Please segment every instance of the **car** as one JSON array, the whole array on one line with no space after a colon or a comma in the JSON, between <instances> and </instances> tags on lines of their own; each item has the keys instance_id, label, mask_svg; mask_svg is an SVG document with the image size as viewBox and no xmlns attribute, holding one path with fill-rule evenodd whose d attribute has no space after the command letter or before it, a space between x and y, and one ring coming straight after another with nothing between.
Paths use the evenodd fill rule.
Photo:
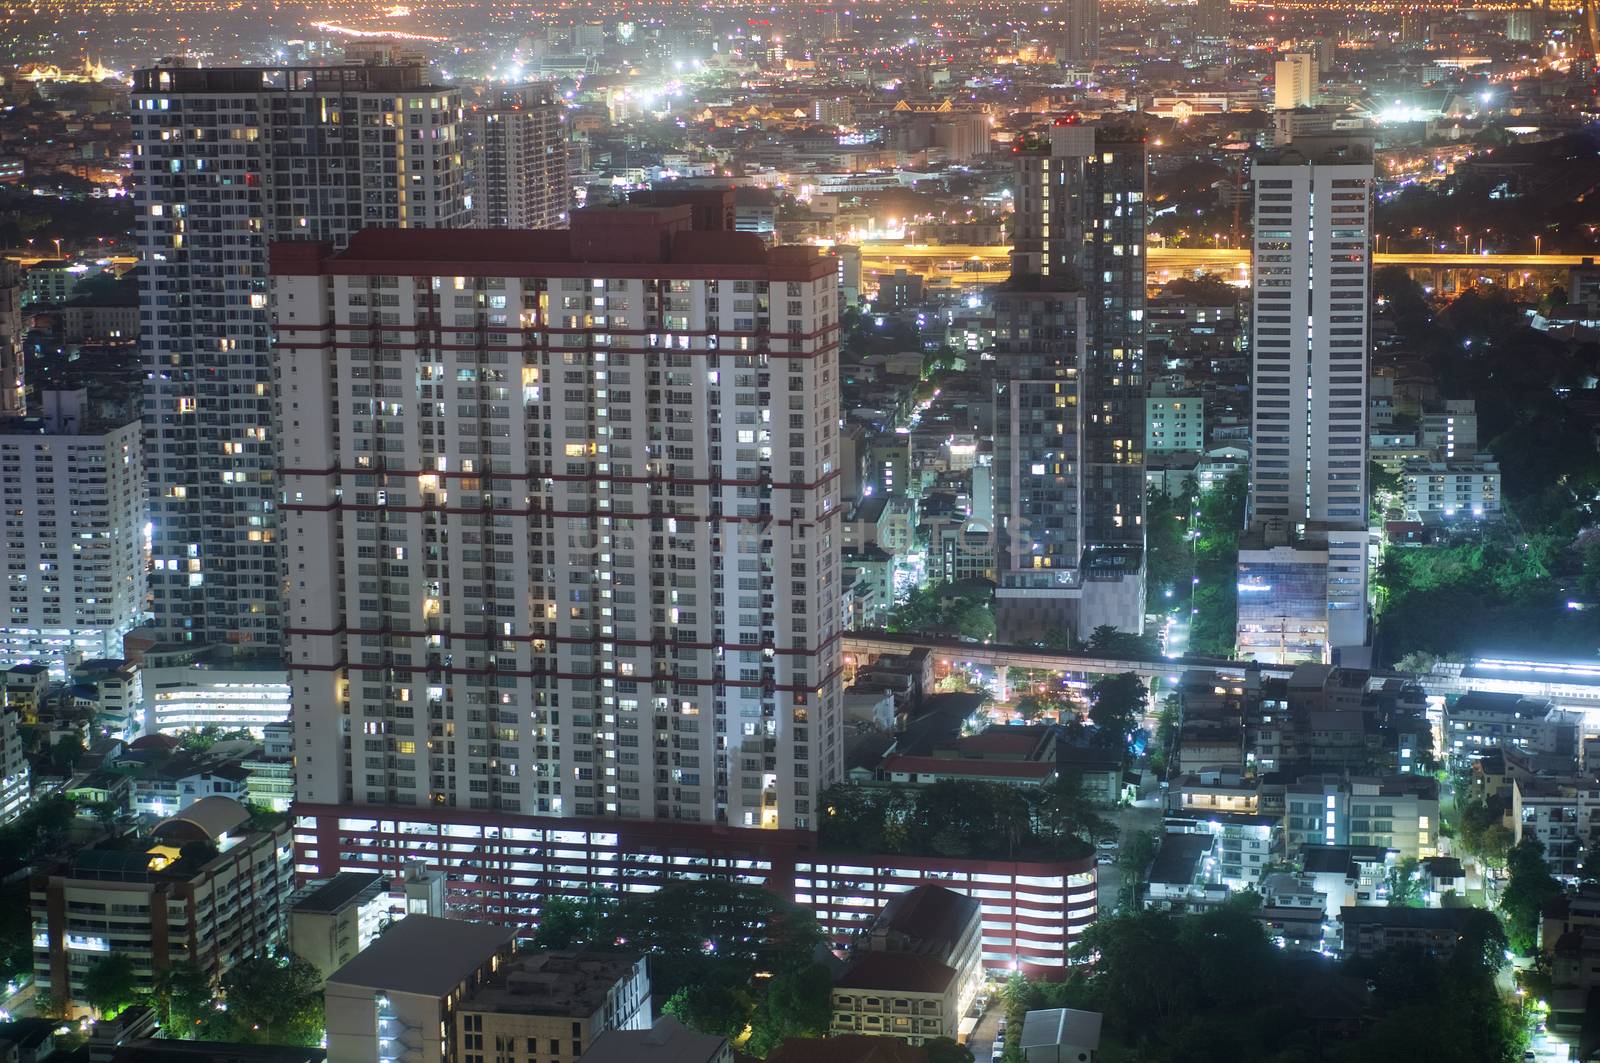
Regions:
<instances>
[{"instance_id":1,"label":"car","mask_svg":"<svg viewBox=\"0 0 1600 1063\"><path fill-rule=\"evenodd\" d=\"M996 1041L993 1048L991 1056L991 1063L996 1063L1004 1058L1004 1046L1003 1041Z\"/></svg>"},{"instance_id":2,"label":"car","mask_svg":"<svg viewBox=\"0 0 1600 1063\"><path fill-rule=\"evenodd\" d=\"M1108 853L1101 853L1097 855L1096 862L1097 866L1110 866L1115 864L1115 857Z\"/></svg>"},{"instance_id":3,"label":"car","mask_svg":"<svg viewBox=\"0 0 1600 1063\"><path fill-rule=\"evenodd\" d=\"M1003 1034L1007 1027L1007 1017L1002 1013L998 1018L997 1027L997 1037L1003 1039Z\"/></svg>"},{"instance_id":4,"label":"car","mask_svg":"<svg viewBox=\"0 0 1600 1063\"><path fill-rule=\"evenodd\" d=\"M1115 838L1102 838L1096 842L1097 849L1108 850L1115 849L1118 845L1118 840Z\"/></svg>"}]
</instances>

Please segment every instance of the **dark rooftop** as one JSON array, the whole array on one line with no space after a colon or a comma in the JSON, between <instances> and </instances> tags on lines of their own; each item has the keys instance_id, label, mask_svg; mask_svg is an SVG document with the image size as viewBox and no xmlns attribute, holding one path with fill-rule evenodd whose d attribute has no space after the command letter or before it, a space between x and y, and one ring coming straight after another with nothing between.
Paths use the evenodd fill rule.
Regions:
<instances>
[{"instance_id":1,"label":"dark rooftop","mask_svg":"<svg viewBox=\"0 0 1600 1063\"><path fill-rule=\"evenodd\" d=\"M339 872L330 879L314 887L292 905L292 911L314 913L333 913L339 911L363 893L386 882L385 877L377 873L359 872Z\"/></svg>"}]
</instances>

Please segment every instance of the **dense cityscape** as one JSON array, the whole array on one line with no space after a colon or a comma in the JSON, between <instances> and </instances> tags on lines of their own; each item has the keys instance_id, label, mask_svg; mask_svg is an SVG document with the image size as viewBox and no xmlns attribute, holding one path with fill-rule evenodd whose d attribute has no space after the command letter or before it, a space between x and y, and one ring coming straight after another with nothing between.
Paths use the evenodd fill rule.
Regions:
<instances>
[{"instance_id":1,"label":"dense cityscape","mask_svg":"<svg viewBox=\"0 0 1600 1063\"><path fill-rule=\"evenodd\" d=\"M1600 1061L1600 26L1594 3L1115 2L775 4L30 0L0 7L0 1052L6 1063L1213 1063Z\"/></svg>"}]
</instances>

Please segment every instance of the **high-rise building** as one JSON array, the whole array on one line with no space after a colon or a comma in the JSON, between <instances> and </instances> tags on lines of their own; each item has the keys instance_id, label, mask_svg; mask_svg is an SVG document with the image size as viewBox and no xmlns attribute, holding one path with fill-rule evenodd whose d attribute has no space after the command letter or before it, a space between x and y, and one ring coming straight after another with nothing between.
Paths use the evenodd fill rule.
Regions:
<instances>
[{"instance_id":1,"label":"high-rise building","mask_svg":"<svg viewBox=\"0 0 1600 1063\"><path fill-rule=\"evenodd\" d=\"M1270 645L1299 645L1295 655L1325 658L1335 651L1366 644L1367 518L1367 385L1370 336L1370 283L1374 171L1370 140L1358 136L1307 137L1259 157L1253 168L1255 195L1253 298L1254 375L1252 386L1253 434L1249 513L1255 531L1241 543L1239 644L1261 646L1260 659L1271 659ZM1273 549L1298 573L1293 579L1273 576ZM1319 563L1326 574L1317 587L1314 570Z\"/></svg>"},{"instance_id":2,"label":"high-rise building","mask_svg":"<svg viewBox=\"0 0 1600 1063\"><path fill-rule=\"evenodd\" d=\"M1107 623L1132 631L1142 627L1142 573L1145 417L1144 357L1145 309L1144 259L1146 155L1141 131L1116 125L1090 125L1071 116L1057 120L1047 135L1024 138L1015 148L1019 168L1011 281L995 294L1000 385L996 422L995 511L1004 528L998 544L1001 624L1009 628L1048 622L1083 630ZM1067 413L1061 420L1034 424L1022 393L1046 382L1050 396L1036 396L1038 404Z\"/></svg>"},{"instance_id":3,"label":"high-rise building","mask_svg":"<svg viewBox=\"0 0 1600 1063\"><path fill-rule=\"evenodd\" d=\"M26 399L22 340L25 331L22 319L22 275L17 263L0 258L0 417L20 416L26 412Z\"/></svg>"},{"instance_id":4,"label":"high-rise building","mask_svg":"<svg viewBox=\"0 0 1600 1063\"><path fill-rule=\"evenodd\" d=\"M1197 37L1213 40L1224 40L1231 35L1233 24L1231 0L1195 0L1194 26Z\"/></svg>"},{"instance_id":5,"label":"high-rise building","mask_svg":"<svg viewBox=\"0 0 1600 1063\"><path fill-rule=\"evenodd\" d=\"M1064 30L1057 61L1064 65L1080 65L1093 63L1099 54L1100 16L1100 0L1067 0L1059 10L1064 20Z\"/></svg>"},{"instance_id":6,"label":"high-rise building","mask_svg":"<svg viewBox=\"0 0 1600 1063\"><path fill-rule=\"evenodd\" d=\"M389 806L414 817L443 809L488 824L508 813L812 829L815 795L841 775L836 266L813 248L765 246L756 235L694 229L692 205L575 211L569 231L360 232L343 253L315 243L273 246L278 412L283 440L288 629L300 801L316 806ZM370 328L372 305L392 307L384 330Z\"/></svg>"},{"instance_id":7,"label":"high-rise building","mask_svg":"<svg viewBox=\"0 0 1600 1063\"><path fill-rule=\"evenodd\" d=\"M136 72L133 100L137 232L141 254L142 345L147 364L145 423L154 537L153 610L160 636L175 641L233 644L245 652L277 653L282 625L277 500L278 447L272 432L266 246L272 238L342 241L359 228L457 226L465 221L456 91L429 83L420 65L351 65L314 68L198 68L167 64ZM377 303L367 311L377 322L394 313Z\"/></svg>"},{"instance_id":8,"label":"high-rise building","mask_svg":"<svg viewBox=\"0 0 1600 1063\"><path fill-rule=\"evenodd\" d=\"M1292 110L1297 108L1313 106L1316 102L1318 83L1317 57L1310 53L1288 53L1275 62L1274 105L1277 110Z\"/></svg>"},{"instance_id":9,"label":"high-rise building","mask_svg":"<svg viewBox=\"0 0 1600 1063\"><path fill-rule=\"evenodd\" d=\"M480 228L542 229L566 227L570 207L571 184L561 104L551 84L525 85L506 93L500 101L468 110L465 122L473 187L472 199L473 223Z\"/></svg>"},{"instance_id":10,"label":"high-rise building","mask_svg":"<svg viewBox=\"0 0 1600 1063\"><path fill-rule=\"evenodd\" d=\"M0 666L22 663L45 664L59 681L82 659L122 656L122 638L144 618L146 578L145 524L148 510L140 422L134 414L103 419L91 410L84 391L46 391L43 417L0 420L0 507L4 514L4 614L0 616Z\"/></svg>"}]
</instances>

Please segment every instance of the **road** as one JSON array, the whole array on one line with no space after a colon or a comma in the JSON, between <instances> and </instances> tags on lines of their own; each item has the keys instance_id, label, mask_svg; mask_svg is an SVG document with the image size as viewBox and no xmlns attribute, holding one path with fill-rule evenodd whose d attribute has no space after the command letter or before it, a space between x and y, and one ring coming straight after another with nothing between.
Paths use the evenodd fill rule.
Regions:
<instances>
[{"instance_id":1,"label":"road","mask_svg":"<svg viewBox=\"0 0 1600 1063\"><path fill-rule=\"evenodd\" d=\"M1160 830L1162 818L1159 790L1156 796L1143 799L1131 806L1123 807L1103 814L1117 829L1119 842L1135 832ZM1097 867L1097 886L1100 910L1107 913L1116 907L1124 873L1120 867L1113 865ZM1110 855L1117 855L1115 849Z\"/></svg>"}]
</instances>

